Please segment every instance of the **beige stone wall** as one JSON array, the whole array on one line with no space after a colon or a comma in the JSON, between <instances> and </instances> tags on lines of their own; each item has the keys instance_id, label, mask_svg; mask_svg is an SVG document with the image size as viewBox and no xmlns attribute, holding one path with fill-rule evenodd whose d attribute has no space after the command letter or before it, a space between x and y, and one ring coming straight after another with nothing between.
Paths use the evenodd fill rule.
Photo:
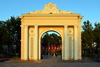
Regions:
<instances>
[{"instance_id":1,"label":"beige stone wall","mask_svg":"<svg viewBox=\"0 0 100 67\"><path fill-rule=\"evenodd\" d=\"M50 31L55 31L59 33L62 37L62 59L64 60L68 60L72 59L76 60L81 59L81 22L82 16L79 15L81 14L77 14L72 12L63 11L59 11L58 9L55 11L52 10L57 8L56 7L56 6L51 3L50 4L49 2L48 7L51 5L53 7L49 7L53 9L48 9L46 5L42 12L41 10L39 11L31 12L24 14L23 13L21 17L20 15L21 21L21 59L24 60L41 60L41 46L40 41L41 37L45 32Z\"/></svg>"}]
</instances>

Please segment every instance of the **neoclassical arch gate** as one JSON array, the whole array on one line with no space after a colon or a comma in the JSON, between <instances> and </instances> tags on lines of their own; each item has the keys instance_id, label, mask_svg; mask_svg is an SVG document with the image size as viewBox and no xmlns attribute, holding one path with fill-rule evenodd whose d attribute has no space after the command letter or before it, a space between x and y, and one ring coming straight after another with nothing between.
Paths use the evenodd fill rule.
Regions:
<instances>
[{"instance_id":1,"label":"neoclassical arch gate","mask_svg":"<svg viewBox=\"0 0 100 67\"><path fill-rule=\"evenodd\" d=\"M77 13L70 12L63 10L58 10L58 9L55 4L50 3L46 5L45 5L43 10L39 10L31 12L25 13L27 14L22 14L22 16L20 16L21 20L21 59L24 60L41 60L41 43L40 45L41 41L40 40L43 33L47 31L52 30L58 32L62 37L62 60L69 60L71 59L76 60L81 59L81 23L80 23L83 16L80 16L80 14L75 14Z\"/></svg>"}]
</instances>

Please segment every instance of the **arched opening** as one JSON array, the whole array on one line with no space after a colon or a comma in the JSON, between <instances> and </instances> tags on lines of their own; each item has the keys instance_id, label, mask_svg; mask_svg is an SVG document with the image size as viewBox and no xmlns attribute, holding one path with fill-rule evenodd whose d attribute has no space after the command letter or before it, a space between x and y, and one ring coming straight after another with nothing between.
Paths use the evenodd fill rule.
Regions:
<instances>
[{"instance_id":1,"label":"arched opening","mask_svg":"<svg viewBox=\"0 0 100 67\"><path fill-rule=\"evenodd\" d=\"M62 38L60 34L58 32L54 31L49 31L45 32L43 35L42 33L41 40L41 59L44 59L47 60L45 59L50 60L48 59L53 60L60 60L62 55Z\"/></svg>"}]
</instances>

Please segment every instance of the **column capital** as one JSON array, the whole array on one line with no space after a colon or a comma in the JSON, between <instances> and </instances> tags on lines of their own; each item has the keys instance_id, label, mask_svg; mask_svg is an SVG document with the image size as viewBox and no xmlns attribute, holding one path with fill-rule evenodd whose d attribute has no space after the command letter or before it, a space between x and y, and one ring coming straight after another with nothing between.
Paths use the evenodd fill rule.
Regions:
<instances>
[{"instance_id":1,"label":"column capital","mask_svg":"<svg viewBox=\"0 0 100 67\"><path fill-rule=\"evenodd\" d=\"M34 25L34 27L38 27L38 25Z\"/></svg>"},{"instance_id":2,"label":"column capital","mask_svg":"<svg viewBox=\"0 0 100 67\"><path fill-rule=\"evenodd\" d=\"M68 27L68 25L64 25L64 27Z\"/></svg>"},{"instance_id":3,"label":"column capital","mask_svg":"<svg viewBox=\"0 0 100 67\"><path fill-rule=\"evenodd\" d=\"M29 26L27 25L22 25L21 27L27 28Z\"/></svg>"},{"instance_id":4,"label":"column capital","mask_svg":"<svg viewBox=\"0 0 100 67\"><path fill-rule=\"evenodd\" d=\"M28 27L28 25L24 25L24 27Z\"/></svg>"},{"instance_id":5,"label":"column capital","mask_svg":"<svg viewBox=\"0 0 100 67\"><path fill-rule=\"evenodd\" d=\"M82 25L78 25L78 27L82 27Z\"/></svg>"},{"instance_id":6,"label":"column capital","mask_svg":"<svg viewBox=\"0 0 100 67\"><path fill-rule=\"evenodd\" d=\"M78 25L74 25L74 27L78 27Z\"/></svg>"},{"instance_id":7,"label":"column capital","mask_svg":"<svg viewBox=\"0 0 100 67\"><path fill-rule=\"evenodd\" d=\"M23 27L23 25L20 25L20 27Z\"/></svg>"}]
</instances>

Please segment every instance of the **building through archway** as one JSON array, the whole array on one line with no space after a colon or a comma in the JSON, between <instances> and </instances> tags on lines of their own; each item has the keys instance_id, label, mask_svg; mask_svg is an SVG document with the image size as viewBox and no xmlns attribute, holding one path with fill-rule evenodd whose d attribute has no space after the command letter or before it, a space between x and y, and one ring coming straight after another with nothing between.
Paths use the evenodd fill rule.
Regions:
<instances>
[{"instance_id":1,"label":"building through archway","mask_svg":"<svg viewBox=\"0 0 100 67\"><path fill-rule=\"evenodd\" d=\"M77 14L73 12L69 12L64 10L58 10L58 9L55 4L49 3L45 5L43 10L39 10L26 13L27 14L22 14L22 16L20 16L21 20L21 59L24 60L41 60L41 38L42 34L46 32L47 31L52 30L58 32L62 37L62 60L69 60L71 59L76 60L81 59L81 23L80 23L83 16L80 16L80 14Z\"/></svg>"}]
</instances>

